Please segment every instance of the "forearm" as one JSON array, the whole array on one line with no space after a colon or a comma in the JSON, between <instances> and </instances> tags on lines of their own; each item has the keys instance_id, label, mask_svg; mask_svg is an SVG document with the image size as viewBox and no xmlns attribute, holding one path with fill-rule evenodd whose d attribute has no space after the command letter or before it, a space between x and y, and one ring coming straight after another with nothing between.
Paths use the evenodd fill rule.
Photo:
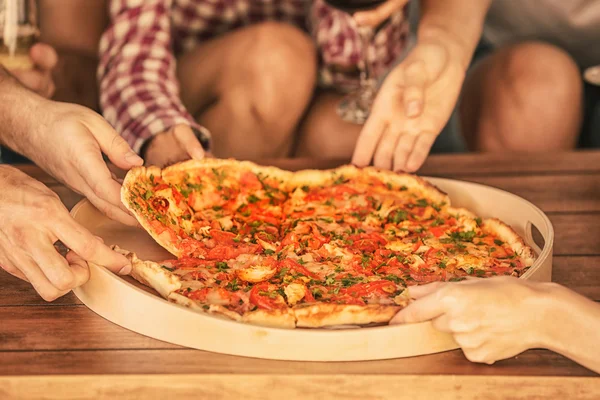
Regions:
<instances>
[{"instance_id":1,"label":"forearm","mask_svg":"<svg viewBox=\"0 0 600 400\"><path fill-rule=\"evenodd\" d=\"M428 40L444 41L450 47L453 54L460 56L461 62L466 70L481 36L485 17L492 0L421 0L421 13L417 37L417 41Z\"/></svg>"},{"instance_id":2,"label":"forearm","mask_svg":"<svg viewBox=\"0 0 600 400\"><path fill-rule=\"evenodd\" d=\"M600 373L600 347L598 343L600 336L600 304L586 298L564 287L557 287L550 290L546 315L544 347L563 355L592 370Z\"/></svg>"},{"instance_id":3,"label":"forearm","mask_svg":"<svg viewBox=\"0 0 600 400\"><path fill-rule=\"evenodd\" d=\"M26 144L32 132L42 121L39 120L43 114L39 109L47 100L24 87L11 75L4 69L0 65L0 144L22 154L27 146Z\"/></svg>"}]
</instances>

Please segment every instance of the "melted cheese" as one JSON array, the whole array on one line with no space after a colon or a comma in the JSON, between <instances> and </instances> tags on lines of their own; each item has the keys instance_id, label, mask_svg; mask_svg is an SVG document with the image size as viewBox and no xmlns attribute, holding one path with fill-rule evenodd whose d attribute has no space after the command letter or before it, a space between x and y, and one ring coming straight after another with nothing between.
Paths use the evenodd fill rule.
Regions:
<instances>
[{"instance_id":1,"label":"melted cheese","mask_svg":"<svg viewBox=\"0 0 600 400\"><path fill-rule=\"evenodd\" d=\"M184 202L178 207L175 199L172 192L172 188L164 188L166 189L159 190L155 192L155 196L164 198L169 202L168 212L173 215L178 216L183 215L187 207L181 207Z\"/></svg>"}]
</instances>

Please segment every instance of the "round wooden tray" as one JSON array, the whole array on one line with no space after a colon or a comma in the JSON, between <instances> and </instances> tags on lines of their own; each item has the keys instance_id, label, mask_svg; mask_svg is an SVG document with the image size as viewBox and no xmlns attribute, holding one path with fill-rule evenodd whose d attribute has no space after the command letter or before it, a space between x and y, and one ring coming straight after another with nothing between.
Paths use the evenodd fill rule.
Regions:
<instances>
[{"instance_id":1,"label":"round wooden tray","mask_svg":"<svg viewBox=\"0 0 600 400\"><path fill-rule=\"evenodd\" d=\"M99 266L91 265L91 277L89 282L74 291L77 297L94 312L120 326L156 339L188 347L209 351L241 356L283 360L312 361L349 361L387 359L435 353L459 348L451 336L434 330L430 322L399 326L383 326L349 329L295 329L291 330L253 326L195 312L162 299L153 290L143 287L128 277L120 277ZM551 281L553 234L552 224L542 211L524 199L501 190L472 183L436 178L425 178L450 195L453 206L465 207L483 217L497 217L512 226L536 252L539 258L522 278L543 281ZM163 249L143 230L122 225L105 217L85 199L75 206L71 213L76 220L106 242L138 253L140 258L158 261L174 257Z\"/></svg>"}]
</instances>

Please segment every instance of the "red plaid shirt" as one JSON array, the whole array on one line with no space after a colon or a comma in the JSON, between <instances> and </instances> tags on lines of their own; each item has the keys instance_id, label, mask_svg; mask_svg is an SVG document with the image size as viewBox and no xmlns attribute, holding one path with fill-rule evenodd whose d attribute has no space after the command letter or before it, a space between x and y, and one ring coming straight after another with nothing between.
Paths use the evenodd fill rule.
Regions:
<instances>
[{"instance_id":1,"label":"red plaid shirt","mask_svg":"<svg viewBox=\"0 0 600 400\"><path fill-rule=\"evenodd\" d=\"M244 26L268 20L287 22L311 33L318 47L321 60L319 78L321 86L347 87L349 79L331 67L355 65L361 60L361 45L353 20L346 14L325 5L321 0L110 0L110 25L101 39L98 75L101 93L100 102L105 117L137 152L146 139L177 124L187 124L197 129L209 139L209 131L198 125L180 101L178 82L175 75L175 57L192 49L202 42ZM389 68L405 49L408 32L408 21L400 17L379 32L369 49L372 67L376 73Z\"/></svg>"}]
</instances>

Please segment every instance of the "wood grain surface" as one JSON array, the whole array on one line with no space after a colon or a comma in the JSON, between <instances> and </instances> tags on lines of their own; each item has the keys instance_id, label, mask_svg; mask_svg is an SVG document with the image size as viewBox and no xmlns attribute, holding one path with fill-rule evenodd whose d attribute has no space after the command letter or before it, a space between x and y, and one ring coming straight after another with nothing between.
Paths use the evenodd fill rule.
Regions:
<instances>
[{"instance_id":1,"label":"wood grain surface","mask_svg":"<svg viewBox=\"0 0 600 400\"><path fill-rule=\"evenodd\" d=\"M523 399L546 398L591 399L600 398L600 380L597 375L563 357L546 350L532 350L490 366L471 363L459 351L395 360L343 363L316 363L271 361L230 356L187 349L145 337L119 327L94 314L71 293L51 303L44 302L27 283L0 271L0 399L74 398L89 399L111 398L117 392L128 398L165 398L179 394L211 399L242 398L252 399L316 397L359 399L392 397L418 399L438 399L461 398L491 399L502 398ZM600 302L600 152L572 152L546 155L472 155L432 156L421 171L422 175L448 177L477 182L507 190L533 202L549 215L555 230L553 280ZM82 198L34 166L19 166L23 171L45 183L58 194L69 209ZM259 162L293 170L308 168L330 168L343 164L344 160L266 160Z\"/></svg>"}]
</instances>

